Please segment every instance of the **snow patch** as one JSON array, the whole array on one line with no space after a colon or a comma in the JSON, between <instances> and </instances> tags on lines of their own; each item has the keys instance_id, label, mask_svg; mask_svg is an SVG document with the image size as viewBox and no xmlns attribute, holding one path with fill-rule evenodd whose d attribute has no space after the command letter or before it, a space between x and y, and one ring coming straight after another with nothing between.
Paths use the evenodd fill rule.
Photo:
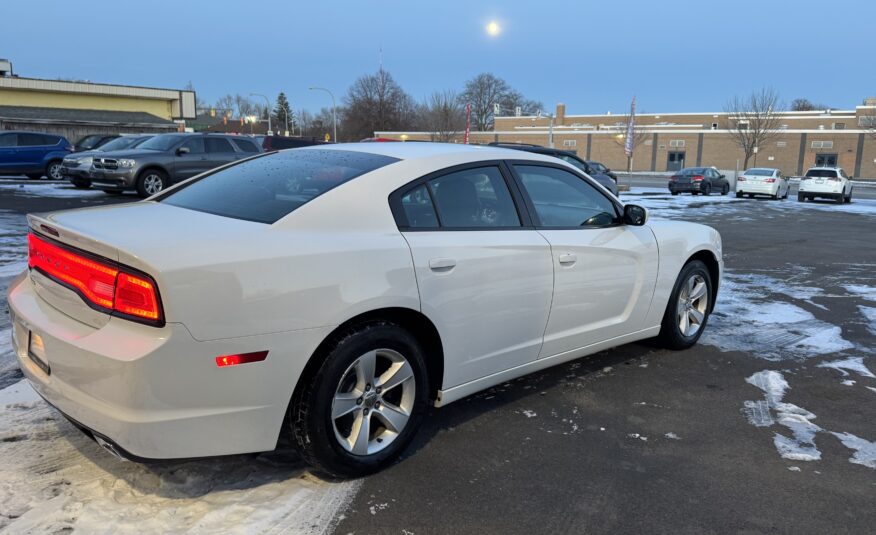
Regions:
<instances>
[{"instance_id":1,"label":"snow patch","mask_svg":"<svg viewBox=\"0 0 876 535\"><path fill-rule=\"evenodd\" d=\"M22 194L30 196L63 198L68 197L84 197L101 196L106 195L101 190L91 189L80 189L76 188L66 181L62 183L32 184L0 184L0 193Z\"/></svg>"},{"instance_id":2,"label":"snow patch","mask_svg":"<svg viewBox=\"0 0 876 535\"><path fill-rule=\"evenodd\" d=\"M792 438L779 433L774 433L774 444L781 457L792 460L805 461L820 460L821 454L814 442L816 433L821 429L811 421L817 416L802 408L790 403L783 402L784 395L789 388L788 384L781 373L769 369L756 373L745 380L749 383L762 390L768 407L776 413L775 421L789 429L792 433ZM764 426L769 426L773 423L755 423L750 416L748 420L755 425Z\"/></svg>"},{"instance_id":3,"label":"snow patch","mask_svg":"<svg viewBox=\"0 0 876 535\"><path fill-rule=\"evenodd\" d=\"M795 466L790 466L786 468L790 471L796 472L800 472L801 470L799 467Z\"/></svg>"},{"instance_id":4,"label":"snow patch","mask_svg":"<svg viewBox=\"0 0 876 535\"><path fill-rule=\"evenodd\" d=\"M521 412L528 418L532 418L537 416L537 414L535 411L529 410L522 410Z\"/></svg>"},{"instance_id":5,"label":"snow patch","mask_svg":"<svg viewBox=\"0 0 876 535\"><path fill-rule=\"evenodd\" d=\"M859 304L858 308L861 313L869 322L868 329L870 333L876 335L876 308L860 305Z\"/></svg>"},{"instance_id":6,"label":"snow patch","mask_svg":"<svg viewBox=\"0 0 876 535\"><path fill-rule=\"evenodd\" d=\"M855 451L854 455L848 460L852 463L859 464L871 468L876 469L876 442L871 442L860 438L850 433L838 433L832 432L846 447Z\"/></svg>"},{"instance_id":7,"label":"snow patch","mask_svg":"<svg viewBox=\"0 0 876 535\"><path fill-rule=\"evenodd\" d=\"M876 302L876 287L864 285L843 285L843 287L846 291L866 300Z\"/></svg>"},{"instance_id":8,"label":"snow patch","mask_svg":"<svg viewBox=\"0 0 876 535\"><path fill-rule=\"evenodd\" d=\"M678 435L673 432L669 432L665 434L664 437L673 440L681 440L681 439Z\"/></svg>"},{"instance_id":9,"label":"snow patch","mask_svg":"<svg viewBox=\"0 0 876 535\"><path fill-rule=\"evenodd\" d=\"M852 357L846 359L821 363L816 367L825 368L832 368L841 372L843 376L849 376L848 371L853 371L863 377L872 378L876 378L876 376L863 364L863 357ZM846 384L845 380L842 384ZM855 384L853 380L851 384Z\"/></svg>"}]
</instances>

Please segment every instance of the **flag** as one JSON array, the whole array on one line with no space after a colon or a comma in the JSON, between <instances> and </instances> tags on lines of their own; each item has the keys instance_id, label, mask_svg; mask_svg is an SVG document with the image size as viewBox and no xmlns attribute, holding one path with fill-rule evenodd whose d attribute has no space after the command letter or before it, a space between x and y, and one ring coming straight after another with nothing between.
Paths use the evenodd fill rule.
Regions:
<instances>
[{"instance_id":1,"label":"flag","mask_svg":"<svg viewBox=\"0 0 876 535\"><path fill-rule=\"evenodd\" d=\"M464 141L463 139L464 144L469 144L469 138L471 122L471 105L469 102L466 106L466 127L464 135Z\"/></svg>"},{"instance_id":2,"label":"flag","mask_svg":"<svg viewBox=\"0 0 876 535\"><path fill-rule=\"evenodd\" d=\"M624 150L627 157L632 157L634 149L634 134L635 122L636 100L635 95L632 100L629 120L627 126Z\"/></svg>"}]
</instances>

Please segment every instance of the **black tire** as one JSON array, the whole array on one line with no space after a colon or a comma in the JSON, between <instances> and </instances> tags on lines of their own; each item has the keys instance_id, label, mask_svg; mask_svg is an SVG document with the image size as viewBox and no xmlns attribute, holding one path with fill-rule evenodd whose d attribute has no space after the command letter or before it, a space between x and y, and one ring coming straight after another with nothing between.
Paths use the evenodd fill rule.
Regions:
<instances>
[{"instance_id":1,"label":"black tire","mask_svg":"<svg viewBox=\"0 0 876 535\"><path fill-rule=\"evenodd\" d=\"M123 190L121 189L104 189L103 192L110 195L119 195L123 194Z\"/></svg>"},{"instance_id":2,"label":"black tire","mask_svg":"<svg viewBox=\"0 0 876 535\"><path fill-rule=\"evenodd\" d=\"M53 160L48 163L46 167L45 174L46 177L51 180L62 180L65 178L62 172L62 160Z\"/></svg>"},{"instance_id":3,"label":"black tire","mask_svg":"<svg viewBox=\"0 0 876 535\"><path fill-rule=\"evenodd\" d=\"M168 178L166 173L158 169L147 169L141 172L137 180L136 188L138 193L141 197L149 197L159 192L168 187Z\"/></svg>"},{"instance_id":4,"label":"black tire","mask_svg":"<svg viewBox=\"0 0 876 535\"><path fill-rule=\"evenodd\" d=\"M76 188L81 189L87 189L91 187L91 183L90 180L71 180L72 185Z\"/></svg>"},{"instance_id":5,"label":"black tire","mask_svg":"<svg viewBox=\"0 0 876 535\"><path fill-rule=\"evenodd\" d=\"M806 198L802 193L798 193L798 194L797 198L798 202L805 202Z\"/></svg>"},{"instance_id":6,"label":"black tire","mask_svg":"<svg viewBox=\"0 0 876 535\"><path fill-rule=\"evenodd\" d=\"M711 194L712 187L710 182L703 185L702 194L707 196Z\"/></svg>"},{"instance_id":7,"label":"black tire","mask_svg":"<svg viewBox=\"0 0 876 535\"><path fill-rule=\"evenodd\" d=\"M741 192L736 192L735 195L736 198L741 198L743 197L743 193Z\"/></svg>"},{"instance_id":8,"label":"black tire","mask_svg":"<svg viewBox=\"0 0 876 535\"><path fill-rule=\"evenodd\" d=\"M711 276L705 264L697 259L687 263L680 272L667 305L661 325L661 329L656 339L659 345L665 348L675 350L681 350L689 348L696 343L706 328L708 319L714 304L712 301L713 297ZM702 277L706 285L706 295L708 299L699 329L691 335L687 336L681 332L677 319L677 315L679 299L683 287L691 277Z\"/></svg>"},{"instance_id":9,"label":"black tire","mask_svg":"<svg viewBox=\"0 0 876 535\"><path fill-rule=\"evenodd\" d=\"M673 191L672 190L671 195L675 196L679 194L679 192L677 191Z\"/></svg>"},{"instance_id":10,"label":"black tire","mask_svg":"<svg viewBox=\"0 0 876 535\"><path fill-rule=\"evenodd\" d=\"M721 195L726 195L728 194L730 189L729 184L724 184L721 191Z\"/></svg>"},{"instance_id":11,"label":"black tire","mask_svg":"<svg viewBox=\"0 0 876 535\"><path fill-rule=\"evenodd\" d=\"M28 173L30 174L26 174L27 178L31 180L36 180L40 179L43 175L43 173Z\"/></svg>"},{"instance_id":12,"label":"black tire","mask_svg":"<svg viewBox=\"0 0 876 535\"><path fill-rule=\"evenodd\" d=\"M845 197L844 202L848 204L849 203L851 203L852 199L852 191L851 189L847 197Z\"/></svg>"},{"instance_id":13,"label":"black tire","mask_svg":"<svg viewBox=\"0 0 876 535\"><path fill-rule=\"evenodd\" d=\"M424 354L417 340L406 330L391 322L379 321L353 327L337 336L323 353L324 361L310 376L300 378L300 386L290 405L289 419L293 441L304 460L319 470L337 477L359 477L380 471L394 462L410 442L419 427L426 409L429 384ZM383 449L373 454L355 455L343 447L336 436L332 416L333 401L339 386L352 365L365 354L378 349L389 349L405 357L413 372L415 393L410 415L402 431Z\"/></svg>"},{"instance_id":14,"label":"black tire","mask_svg":"<svg viewBox=\"0 0 876 535\"><path fill-rule=\"evenodd\" d=\"M840 193L834 200L836 204L844 204L845 200L845 196L844 193Z\"/></svg>"}]
</instances>

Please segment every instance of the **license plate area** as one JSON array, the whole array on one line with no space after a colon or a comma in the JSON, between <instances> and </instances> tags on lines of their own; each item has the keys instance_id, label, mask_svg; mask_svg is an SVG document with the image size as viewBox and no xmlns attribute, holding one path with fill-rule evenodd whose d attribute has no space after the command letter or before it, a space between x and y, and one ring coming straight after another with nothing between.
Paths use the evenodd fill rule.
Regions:
<instances>
[{"instance_id":1,"label":"license plate area","mask_svg":"<svg viewBox=\"0 0 876 535\"><path fill-rule=\"evenodd\" d=\"M45 359L45 347L41 337L35 334L31 331L28 331L28 338L27 355L29 359L47 375L51 375L51 369L48 363Z\"/></svg>"}]
</instances>

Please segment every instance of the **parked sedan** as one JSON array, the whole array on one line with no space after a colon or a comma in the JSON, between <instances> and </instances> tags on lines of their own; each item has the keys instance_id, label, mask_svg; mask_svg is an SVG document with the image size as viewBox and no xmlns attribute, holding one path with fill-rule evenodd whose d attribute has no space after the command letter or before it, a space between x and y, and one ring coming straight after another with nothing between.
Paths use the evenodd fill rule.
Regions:
<instances>
[{"instance_id":1,"label":"parked sedan","mask_svg":"<svg viewBox=\"0 0 876 535\"><path fill-rule=\"evenodd\" d=\"M63 175L77 188L89 188L91 184L90 175L94 157L98 153L122 150L134 148L151 138L154 134L146 134L142 135L128 135L117 137L101 145L94 150L75 153L65 157L63 161L61 170Z\"/></svg>"},{"instance_id":2,"label":"parked sedan","mask_svg":"<svg viewBox=\"0 0 876 535\"><path fill-rule=\"evenodd\" d=\"M676 195L682 192L689 192L693 195L703 194L708 195L714 192L718 192L722 195L726 195L730 189L730 185L724 174L722 174L716 169L712 167L693 167L682 169L670 177L668 185L669 190L672 195Z\"/></svg>"},{"instance_id":3,"label":"parked sedan","mask_svg":"<svg viewBox=\"0 0 876 535\"><path fill-rule=\"evenodd\" d=\"M691 348L703 332L715 302L723 265L720 234L710 227L686 222L649 221L645 208L622 204L587 176L548 156L494 148L432 143L371 143L317 146L265 154L186 181L143 202L29 216L29 270L12 281L8 296L16 361L38 393L111 452L131 459L212 456L274 449L281 434L290 436L305 460L327 473L351 477L374 472L393 462L413 438L430 405L443 406L515 377L648 337L671 349ZM340 178L324 188L291 188L324 173Z\"/></svg>"},{"instance_id":4,"label":"parked sedan","mask_svg":"<svg viewBox=\"0 0 876 535\"><path fill-rule=\"evenodd\" d=\"M825 198L833 200L839 204L852 202L852 192L853 186L851 181L852 177L848 176L842 168L834 167L814 167L809 169L801 179L798 189L798 202L820 198Z\"/></svg>"},{"instance_id":5,"label":"parked sedan","mask_svg":"<svg viewBox=\"0 0 876 535\"><path fill-rule=\"evenodd\" d=\"M788 178L782 174L781 170L774 168L753 168L745 171L737 177L736 190L736 197L740 198L746 195L753 197L756 195L765 195L769 196L773 199L787 199L790 187Z\"/></svg>"}]
</instances>

